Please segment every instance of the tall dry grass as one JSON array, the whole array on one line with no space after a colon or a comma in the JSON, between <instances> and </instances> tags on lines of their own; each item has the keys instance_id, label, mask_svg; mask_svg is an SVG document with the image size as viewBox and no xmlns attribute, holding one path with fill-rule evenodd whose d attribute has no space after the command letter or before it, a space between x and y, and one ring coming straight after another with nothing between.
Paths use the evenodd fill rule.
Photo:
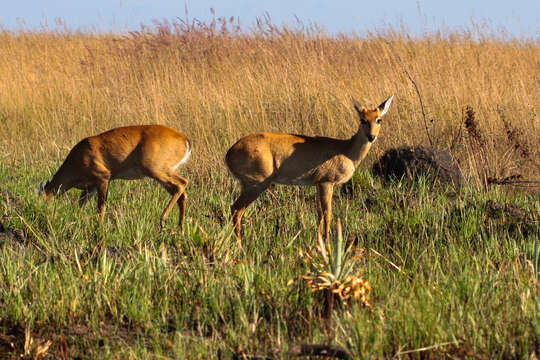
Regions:
<instances>
[{"instance_id":1,"label":"tall dry grass","mask_svg":"<svg viewBox=\"0 0 540 360\"><path fill-rule=\"evenodd\" d=\"M390 147L405 144L429 144L416 90L404 71L408 71L417 83L425 105L427 123L435 146L452 149L466 173L478 183L485 182L474 168L480 164L474 157L474 147L466 146L469 134L464 127L466 106L474 109L476 122L490 145L486 170L502 177L518 172L526 179L537 179L538 167L531 161L516 162L520 155L513 145L500 114L519 136L518 141L530 150L531 160L538 157L540 125L537 114L540 104L540 43L536 41L500 40L493 36L474 40L469 33L438 34L416 39L390 30L384 34L361 37L344 36L332 37L312 31L290 31L265 23L248 33L241 31L231 23L224 21L219 24L161 24L125 35L41 32L0 33L0 79L0 157L15 162L25 159L31 162L61 160L79 139L120 125L158 123L170 125L188 134L196 147L188 170L201 176L224 171L223 156L227 148L239 137L254 131L276 131L346 137L356 131L357 123L350 101L350 96L374 106L391 94L397 95L382 130L380 140L372 151L368 163Z\"/></svg>"}]
</instances>

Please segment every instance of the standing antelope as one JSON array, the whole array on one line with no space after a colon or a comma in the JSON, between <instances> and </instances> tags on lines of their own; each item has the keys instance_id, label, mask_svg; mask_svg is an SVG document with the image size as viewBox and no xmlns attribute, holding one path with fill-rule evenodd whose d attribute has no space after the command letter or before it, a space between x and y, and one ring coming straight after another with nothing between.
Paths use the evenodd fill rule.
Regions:
<instances>
[{"instance_id":1,"label":"standing antelope","mask_svg":"<svg viewBox=\"0 0 540 360\"><path fill-rule=\"evenodd\" d=\"M374 109L367 109L352 98L354 107L360 118L360 124L357 132L348 140L279 133L256 133L243 137L228 150L225 161L230 171L241 183L241 194L231 207L233 225L240 244L242 240L241 219L248 206L273 183L292 185L317 185L318 197L319 233L327 238L329 234L332 211L332 198L334 186L348 181L367 154L380 131L381 117L385 115L393 99L393 95Z\"/></svg>"},{"instance_id":2,"label":"standing antelope","mask_svg":"<svg viewBox=\"0 0 540 360\"><path fill-rule=\"evenodd\" d=\"M122 179L129 180L142 178L146 176L157 180L172 196L161 216L160 227L164 227L165 221L176 202L180 209L179 225L182 230L186 204L186 196L185 191L188 181L174 172L187 161L191 153L191 145L186 135L166 126L156 125L144 125L115 128L103 133L83 139L74 146L63 163L50 181L44 187L41 182L37 190L45 197L60 194L74 187L82 190L79 201L81 207L97 192L98 196L98 209L102 221L104 217L109 184L112 179Z\"/></svg>"}]
</instances>

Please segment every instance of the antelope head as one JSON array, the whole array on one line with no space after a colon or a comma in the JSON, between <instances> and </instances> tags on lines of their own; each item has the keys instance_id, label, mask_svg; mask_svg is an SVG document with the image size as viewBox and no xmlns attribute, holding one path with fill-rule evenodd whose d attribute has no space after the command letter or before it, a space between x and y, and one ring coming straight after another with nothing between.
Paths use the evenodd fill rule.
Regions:
<instances>
[{"instance_id":1,"label":"antelope head","mask_svg":"<svg viewBox=\"0 0 540 360\"><path fill-rule=\"evenodd\" d=\"M377 108L373 109L368 109L353 98L354 107L358 114L360 118L360 124L359 128L358 133L363 135L369 143L373 143L376 140L381 127L382 117L386 114L393 99L393 95L380 104Z\"/></svg>"}]
</instances>

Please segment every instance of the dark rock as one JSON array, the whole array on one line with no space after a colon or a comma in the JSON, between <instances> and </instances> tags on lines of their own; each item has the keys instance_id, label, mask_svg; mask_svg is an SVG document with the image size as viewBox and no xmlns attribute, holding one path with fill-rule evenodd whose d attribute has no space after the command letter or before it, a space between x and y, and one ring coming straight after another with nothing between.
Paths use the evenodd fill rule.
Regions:
<instances>
[{"instance_id":1,"label":"dark rock","mask_svg":"<svg viewBox=\"0 0 540 360\"><path fill-rule=\"evenodd\" d=\"M464 178L459 168L448 151L443 150L432 147L419 146L415 147L403 146L404 147L389 149L383 155L373 166L372 170L377 175L382 176L388 180L391 178L399 178L406 177L411 180L415 179L419 176L426 176L444 183L449 183L459 187L464 186Z\"/></svg>"}]
</instances>

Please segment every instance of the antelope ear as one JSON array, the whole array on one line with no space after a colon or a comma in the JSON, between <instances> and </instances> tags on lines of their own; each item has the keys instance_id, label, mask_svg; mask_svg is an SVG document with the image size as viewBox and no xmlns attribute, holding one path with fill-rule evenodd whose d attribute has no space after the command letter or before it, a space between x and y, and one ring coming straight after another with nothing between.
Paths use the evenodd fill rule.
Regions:
<instances>
[{"instance_id":1,"label":"antelope ear","mask_svg":"<svg viewBox=\"0 0 540 360\"><path fill-rule=\"evenodd\" d=\"M44 189L43 182L40 182L38 185L37 191L38 189L38 195L41 195L43 193Z\"/></svg>"},{"instance_id":2,"label":"antelope ear","mask_svg":"<svg viewBox=\"0 0 540 360\"><path fill-rule=\"evenodd\" d=\"M361 118L363 116L365 109L365 107L358 102L355 98L351 98L353 103L353 105L355 109Z\"/></svg>"},{"instance_id":3,"label":"antelope ear","mask_svg":"<svg viewBox=\"0 0 540 360\"><path fill-rule=\"evenodd\" d=\"M378 106L378 108L381 112L380 117L384 116L388 110L393 99L394 95L392 95L386 100Z\"/></svg>"}]
</instances>

